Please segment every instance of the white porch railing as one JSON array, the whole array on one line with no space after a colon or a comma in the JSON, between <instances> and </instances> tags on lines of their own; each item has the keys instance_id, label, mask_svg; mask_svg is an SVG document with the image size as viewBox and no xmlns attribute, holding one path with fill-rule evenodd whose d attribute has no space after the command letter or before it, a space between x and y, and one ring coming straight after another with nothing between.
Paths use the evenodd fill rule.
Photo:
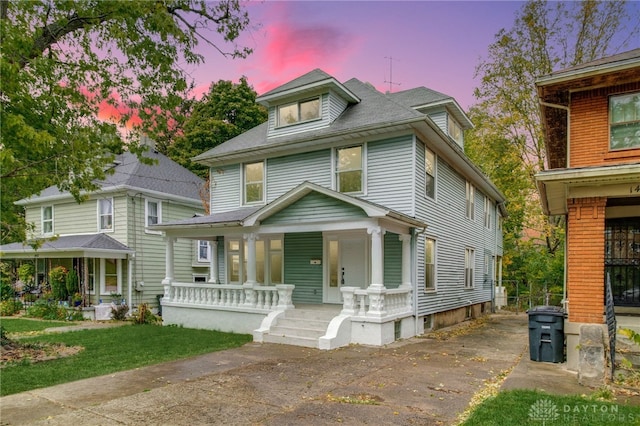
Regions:
<instances>
[{"instance_id":1,"label":"white porch railing","mask_svg":"<svg viewBox=\"0 0 640 426\"><path fill-rule=\"evenodd\" d=\"M376 322L381 322L392 319L392 317L399 318L412 315L412 290L410 286L401 286L392 290L384 287L370 287L364 289L357 287L342 287L341 290L343 297L343 305L342 314L373 320Z\"/></svg>"},{"instance_id":2,"label":"white porch railing","mask_svg":"<svg viewBox=\"0 0 640 426\"><path fill-rule=\"evenodd\" d=\"M294 307L292 303L292 296L294 285L281 284L273 286L264 286L256 284L234 285L199 283L186 283L174 282L164 286L163 306L172 304L225 309L266 312L290 309Z\"/></svg>"}]
</instances>

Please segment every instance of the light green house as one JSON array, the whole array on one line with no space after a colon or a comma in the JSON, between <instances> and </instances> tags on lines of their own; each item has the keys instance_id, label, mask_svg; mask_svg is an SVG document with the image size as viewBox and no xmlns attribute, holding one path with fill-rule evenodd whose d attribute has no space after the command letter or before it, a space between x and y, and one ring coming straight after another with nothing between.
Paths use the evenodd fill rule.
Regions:
<instances>
[{"instance_id":1,"label":"light green house","mask_svg":"<svg viewBox=\"0 0 640 426\"><path fill-rule=\"evenodd\" d=\"M101 189L87 194L87 200L79 204L69 192L63 192L54 186L28 198L17 201L18 205L24 206L26 221L35 226L27 242L2 245L0 251L3 260L12 259L33 262L36 272L35 283L44 288L50 269L60 265L76 270L88 304L98 304L102 301L111 303L111 294L119 294L131 308L145 302L154 307L158 306L158 295L164 294L160 282L164 278L165 246L161 232L149 230L149 226L201 215L205 212L200 196L204 183L199 177L160 153L151 150L143 155L155 161L152 165L144 164L133 154L127 152L116 156L104 181L96 182ZM181 240L176 243L175 271L182 280L193 281L207 280L209 269L208 252L195 240ZM39 239L41 244L35 251L33 241Z\"/></svg>"}]
</instances>

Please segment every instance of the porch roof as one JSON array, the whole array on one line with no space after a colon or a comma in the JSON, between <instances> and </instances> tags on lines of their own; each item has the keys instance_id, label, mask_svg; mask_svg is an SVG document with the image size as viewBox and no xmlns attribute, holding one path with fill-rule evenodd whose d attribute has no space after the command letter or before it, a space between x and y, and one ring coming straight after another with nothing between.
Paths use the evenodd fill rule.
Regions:
<instances>
[{"instance_id":1,"label":"porch roof","mask_svg":"<svg viewBox=\"0 0 640 426\"><path fill-rule=\"evenodd\" d=\"M133 250L111 237L102 233L97 234L61 236L54 239L39 238L32 242L27 242L13 243L0 246L0 255L4 258L30 258L37 256L45 258L54 257L62 258L79 257L112 258L126 258L127 255L135 253ZM34 250L33 245L41 243L40 247Z\"/></svg>"}]
</instances>

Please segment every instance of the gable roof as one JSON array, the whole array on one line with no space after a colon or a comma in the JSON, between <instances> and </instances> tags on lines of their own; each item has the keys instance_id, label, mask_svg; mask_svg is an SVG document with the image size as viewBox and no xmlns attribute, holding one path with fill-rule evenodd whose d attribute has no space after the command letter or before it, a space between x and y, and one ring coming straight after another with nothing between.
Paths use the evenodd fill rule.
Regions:
<instances>
[{"instance_id":1,"label":"gable roof","mask_svg":"<svg viewBox=\"0 0 640 426\"><path fill-rule=\"evenodd\" d=\"M164 155L152 150L143 154L144 157L154 160L154 164L150 165L142 163L134 153L126 152L116 156L112 166L113 173L106 176L104 180L93 181L101 188L95 192L109 192L121 190L130 190L142 192L157 196L164 196L192 203L201 203L200 190L205 182L201 178ZM43 202L63 198L70 198L71 194L66 191L60 191L55 185L45 189L38 194L16 202L19 205L27 205L32 203Z\"/></svg>"},{"instance_id":2,"label":"gable roof","mask_svg":"<svg viewBox=\"0 0 640 426\"><path fill-rule=\"evenodd\" d=\"M59 257L67 257L81 253L90 257L117 257L122 258L128 254L135 253L130 248L107 235L102 233L96 234L63 236L55 239L44 239L42 245L35 251L31 246L21 242L8 244L0 246L0 254L4 257L10 258L17 257L33 256L37 254L53 254Z\"/></svg>"},{"instance_id":3,"label":"gable roof","mask_svg":"<svg viewBox=\"0 0 640 426\"><path fill-rule=\"evenodd\" d=\"M403 91L386 94L386 96L397 102L404 104L410 107L428 113L425 109L441 106L445 108L449 114L453 116L464 130L472 128L473 124L454 98L450 96L425 87L419 87Z\"/></svg>"}]
</instances>

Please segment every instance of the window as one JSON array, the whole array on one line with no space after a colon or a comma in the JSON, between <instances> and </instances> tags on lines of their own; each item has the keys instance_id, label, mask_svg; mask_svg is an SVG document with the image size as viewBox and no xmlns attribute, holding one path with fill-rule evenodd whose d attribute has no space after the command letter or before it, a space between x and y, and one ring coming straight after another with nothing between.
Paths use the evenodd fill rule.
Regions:
<instances>
[{"instance_id":1,"label":"window","mask_svg":"<svg viewBox=\"0 0 640 426\"><path fill-rule=\"evenodd\" d=\"M89 258L88 260L87 258L88 280L87 286L88 288L89 294L95 294L95 259Z\"/></svg>"},{"instance_id":2,"label":"window","mask_svg":"<svg viewBox=\"0 0 640 426\"><path fill-rule=\"evenodd\" d=\"M41 212L42 235L49 235L53 234L54 227L53 224L53 206L43 206Z\"/></svg>"},{"instance_id":3,"label":"window","mask_svg":"<svg viewBox=\"0 0 640 426\"><path fill-rule=\"evenodd\" d=\"M155 225L162 222L162 206L161 202L147 199L145 202L145 215L146 219L145 226Z\"/></svg>"},{"instance_id":4,"label":"window","mask_svg":"<svg viewBox=\"0 0 640 426\"><path fill-rule=\"evenodd\" d=\"M209 262L210 258L209 242L205 240L199 240L197 243L197 261L200 262Z\"/></svg>"},{"instance_id":5,"label":"window","mask_svg":"<svg viewBox=\"0 0 640 426\"><path fill-rule=\"evenodd\" d=\"M426 196L430 198L435 198L435 186L436 164L436 160L434 152L425 147L425 164L426 180L425 184L426 188Z\"/></svg>"},{"instance_id":6,"label":"window","mask_svg":"<svg viewBox=\"0 0 640 426\"><path fill-rule=\"evenodd\" d=\"M435 240L430 238L426 238L425 241L425 290L435 290L436 286L435 273L435 250L436 244Z\"/></svg>"},{"instance_id":7,"label":"window","mask_svg":"<svg viewBox=\"0 0 640 426\"><path fill-rule=\"evenodd\" d=\"M193 283L206 283L208 279L209 278L205 275L195 274L193 276Z\"/></svg>"},{"instance_id":8,"label":"window","mask_svg":"<svg viewBox=\"0 0 640 426\"><path fill-rule=\"evenodd\" d=\"M284 126L294 124L300 122L308 121L320 118L320 97L282 105L277 108L277 126Z\"/></svg>"},{"instance_id":9,"label":"window","mask_svg":"<svg viewBox=\"0 0 640 426\"><path fill-rule=\"evenodd\" d=\"M462 144L463 140L462 135L462 130L459 124L449 116L448 119L448 133L451 138L460 144Z\"/></svg>"},{"instance_id":10,"label":"window","mask_svg":"<svg viewBox=\"0 0 640 426\"><path fill-rule=\"evenodd\" d=\"M113 230L113 198L107 199L99 199L98 202L99 230L102 231Z\"/></svg>"},{"instance_id":11,"label":"window","mask_svg":"<svg viewBox=\"0 0 640 426\"><path fill-rule=\"evenodd\" d=\"M640 148L640 93L615 96L610 97L610 146L611 150L633 148Z\"/></svg>"},{"instance_id":12,"label":"window","mask_svg":"<svg viewBox=\"0 0 640 426\"><path fill-rule=\"evenodd\" d=\"M475 187L468 180L466 183L466 216L468 219L475 220Z\"/></svg>"},{"instance_id":13,"label":"window","mask_svg":"<svg viewBox=\"0 0 640 426\"><path fill-rule=\"evenodd\" d=\"M492 213L492 204L490 199L486 196L484 198L484 224L485 228L490 229L491 229Z\"/></svg>"},{"instance_id":14,"label":"window","mask_svg":"<svg viewBox=\"0 0 640 426\"><path fill-rule=\"evenodd\" d=\"M281 236L266 236L256 241L256 282L267 285L283 284L283 241ZM247 242L239 238L227 239L227 261L228 283L243 283L247 281L247 271L248 246Z\"/></svg>"},{"instance_id":15,"label":"window","mask_svg":"<svg viewBox=\"0 0 640 426\"><path fill-rule=\"evenodd\" d=\"M465 271L464 284L465 288L473 288L474 278L475 251L470 248L465 248Z\"/></svg>"},{"instance_id":16,"label":"window","mask_svg":"<svg viewBox=\"0 0 640 426\"><path fill-rule=\"evenodd\" d=\"M264 162L259 162L255 163L249 163L244 165L244 203L246 204L262 202L264 198Z\"/></svg>"},{"instance_id":17,"label":"window","mask_svg":"<svg viewBox=\"0 0 640 426\"><path fill-rule=\"evenodd\" d=\"M101 278L102 285L101 290L101 294L120 293L121 285L120 275L121 261L117 259L100 259L101 263Z\"/></svg>"},{"instance_id":18,"label":"window","mask_svg":"<svg viewBox=\"0 0 640 426\"><path fill-rule=\"evenodd\" d=\"M362 146L356 146L354 147L336 149L336 191L344 193L363 192L363 163Z\"/></svg>"}]
</instances>

